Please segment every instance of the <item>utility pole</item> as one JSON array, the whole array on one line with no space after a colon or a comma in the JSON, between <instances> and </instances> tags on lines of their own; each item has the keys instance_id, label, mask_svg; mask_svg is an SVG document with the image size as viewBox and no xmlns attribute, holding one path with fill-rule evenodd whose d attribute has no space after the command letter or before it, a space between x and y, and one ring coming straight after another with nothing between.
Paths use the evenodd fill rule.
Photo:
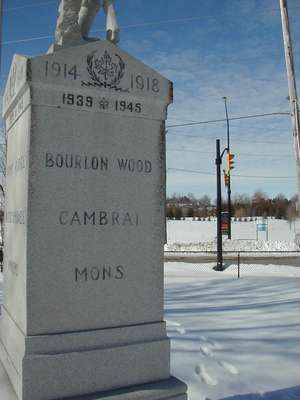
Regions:
<instances>
[{"instance_id":1,"label":"utility pole","mask_svg":"<svg viewBox=\"0 0 300 400\"><path fill-rule=\"evenodd\" d=\"M231 205L231 177L230 170L228 170L227 187L228 208L228 239L231 239L231 216L232 212ZM227 105L227 97L223 97L224 102L225 106L226 119L227 123L227 154L230 154L230 132L229 121Z\"/></svg>"},{"instance_id":2,"label":"utility pole","mask_svg":"<svg viewBox=\"0 0 300 400\"><path fill-rule=\"evenodd\" d=\"M291 112L293 135L295 156L296 162L297 177L298 197L298 212L300 216L300 129L299 108L298 104L297 93L293 55L291 37L289 26L288 7L287 0L280 0L281 19L282 23L283 37L288 81Z\"/></svg>"},{"instance_id":3,"label":"utility pole","mask_svg":"<svg viewBox=\"0 0 300 400\"><path fill-rule=\"evenodd\" d=\"M0 70L1 72L2 56L2 39L3 23L3 0L0 0Z\"/></svg>"}]
</instances>

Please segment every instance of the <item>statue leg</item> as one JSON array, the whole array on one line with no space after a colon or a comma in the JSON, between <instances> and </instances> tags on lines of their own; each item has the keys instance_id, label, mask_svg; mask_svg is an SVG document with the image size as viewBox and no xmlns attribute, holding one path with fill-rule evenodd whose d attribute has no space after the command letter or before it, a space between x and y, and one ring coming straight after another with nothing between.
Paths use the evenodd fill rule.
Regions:
<instances>
[{"instance_id":1,"label":"statue leg","mask_svg":"<svg viewBox=\"0 0 300 400\"><path fill-rule=\"evenodd\" d=\"M81 4L81 0L61 0L59 7L59 15L57 20L57 24L55 34L55 43L62 45L64 41L75 41L81 38L80 31L78 25L78 15L80 8Z\"/></svg>"},{"instance_id":2,"label":"statue leg","mask_svg":"<svg viewBox=\"0 0 300 400\"><path fill-rule=\"evenodd\" d=\"M78 18L78 23L80 27L83 38L87 39L92 23L97 13L101 7L101 1L99 0L82 0L82 2Z\"/></svg>"},{"instance_id":3,"label":"statue leg","mask_svg":"<svg viewBox=\"0 0 300 400\"><path fill-rule=\"evenodd\" d=\"M107 40L111 41L112 43L117 44L119 41L119 29L114 8L114 0L104 0L104 5L103 5L107 18Z\"/></svg>"}]
</instances>

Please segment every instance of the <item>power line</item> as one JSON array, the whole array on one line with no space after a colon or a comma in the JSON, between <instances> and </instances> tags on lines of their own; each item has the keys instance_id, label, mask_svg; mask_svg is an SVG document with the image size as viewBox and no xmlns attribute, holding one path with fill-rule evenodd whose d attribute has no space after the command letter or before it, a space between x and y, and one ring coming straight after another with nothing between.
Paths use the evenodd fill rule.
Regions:
<instances>
[{"instance_id":1,"label":"power line","mask_svg":"<svg viewBox=\"0 0 300 400\"><path fill-rule=\"evenodd\" d=\"M53 38L53 35L48 35L46 36L34 37L30 38L20 39L8 41L3 42L2 44L5 45L16 44L21 43L34 41L46 39L50 39Z\"/></svg>"},{"instance_id":2,"label":"power line","mask_svg":"<svg viewBox=\"0 0 300 400\"><path fill-rule=\"evenodd\" d=\"M281 132L289 128L284 127L280 128L271 126L259 126L252 124L244 124L244 121L240 121L236 123L238 124L233 123L230 125L232 129L239 130L246 128L249 130L261 130L265 132ZM180 118L175 119L171 116L168 120L170 122L177 122L181 124L186 123L197 123L197 121L189 119L178 119ZM278 124L278 121L273 121L270 123L274 124L274 123ZM222 126L226 126L225 122ZM216 97L213 98L216 99ZM282 121L279 122L282 123Z\"/></svg>"},{"instance_id":3,"label":"power line","mask_svg":"<svg viewBox=\"0 0 300 400\"><path fill-rule=\"evenodd\" d=\"M234 154L237 156L256 157L265 157L278 158L287 157L291 158L292 155L290 154L277 154L279 155L273 154L263 154L249 153L245 153L235 152ZM183 148L181 149L171 148L167 148L167 151L184 152L191 152L201 154L215 154L214 152L210 151L202 151L191 149L187 149Z\"/></svg>"},{"instance_id":4,"label":"power line","mask_svg":"<svg viewBox=\"0 0 300 400\"><path fill-rule=\"evenodd\" d=\"M209 18L215 20L217 19L214 16L210 15L205 16L204 15L197 17L190 17L170 19L157 21L147 22L127 25L121 26L120 29L136 28L141 27L152 26L166 24L171 23L186 22L190 22L198 20L202 20L204 18ZM3 45L14 44L33 41L40 40L48 39L53 37L53 35L43 35L43 36L28 38L14 40L3 42ZM5 12L10 11L27 8L31 7L47 5L48 4L56 3L56 1L49 1L49 2L20 6L12 8L6 9ZM92 32L104 32L103 28L100 30L92 30Z\"/></svg>"},{"instance_id":5,"label":"power line","mask_svg":"<svg viewBox=\"0 0 300 400\"><path fill-rule=\"evenodd\" d=\"M143 27L171 23L186 22L190 22L194 20L200 20L204 18L204 16L200 16L202 17L196 17L182 18L166 20L157 21L133 24L128 25L120 26L120 29L124 29L133 28ZM45 35L43 36L35 37L20 39L3 42L4 45L21 43L26 42L41 40L48 39L53 37L53 35ZM97 29L99 30L93 30L90 32L103 32L106 30L102 29Z\"/></svg>"},{"instance_id":6,"label":"power line","mask_svg":"<svg viewBox=\"0 0 300 400\"><path fill-rule=\"evenodd\" d=\"M210 151L204 152L206 151L201 151L190 149L173 149L167 148L167 151L171 151L186 152L194 152L200 154L213 154L215 153Z\"/></svg>"},{"instance_id":7,"label":"power line","mask_svg":"<svg viewBox=\"0 0 300 400\"><path fill-rule=\"evenodd\" d=\"M202 17L193 17L183 18L164 20L141 23L120 26L120 29L124 29L133 28L143 27L171 23L186 22L190 22L196 20L200 20L204 18L204 16L200 16ZM53 35L45 35L43 36L35 37L20 39L3 42L4 45L21 43L26 42L41 40L48 39L53 37ZM93 30L90 32L103 32L106 30L102 29L97 29L99 30Z\"/></svg>"},{"instance_id":8,"label":"power line","mask_svg":"<svg viewBox=\"0 0 300 400\"><path fill-rule=\"evenodd\" d=\"M214 120L210 120L185 123L179 124L167 125L166 129L168 130L173 128L193 126L200 125L215 123L226 122L226 119L218 119ZM258 118L262 117L287 115L291 116L289 112L274 112L272 113L267 113L241 116L229 118L230 121L239 120ZM288 145L290 144L285 142L267 141L257 141L251 140L235 139L235 142L239 143L239 142L268 144L281 144ZM209 138L202 138L197 135L185 134L183 135L178 133L168 132L168 134L173 135L177 135L183 137L189 137L207 140L215 140L215 138L207 139Z\"/></svg>"},{"instance_id":9,"label":"power line","mask_svg":"<svg viewBox=\"0 0 300 400\"><path fill-rule=\"evenodd\" d=\"M252 157L268 157L276 159L276 158L280 158L284 157L291 158L292 156L292 154L276 154L278 155L270 154L264 154L246 153L239 153L235 152L235 155L239 156Z\"/></svg>"},{"instance_id":10,"label":"power line","mask_svg":"<svg viewBox=\"0 0 300 400\"><path fill-rule=\"evenodd\" d=\"M289 11L290 10L300 9L300 6L296 6L292 7L289 7ZM272 9L268 9L268 11L280 11L280 9L278 8L274 8Z\"/></svg>"},{"instance_id":11,"label":"power line","mask_svg":"<svg viewBox=\"0 0 300 400\"><path fill-rule=\"evenodd\" d=\"M236 130L245 128L250 129L267 131L274 132L282 132L282 131L287 128L278 128L278 126L275 127L271 126L258 126L257 127L256 122L251 124L244 123L244 121L237 121L237 123L234 122L230 124L231 128L236 129ZM172 122L172 125L176 123L180 124L187 123L195 123L199 122L193 119L174 118L172 115L168 120L171 125ZM270 124L275 124L282 123L282 121L279 122L274 120ZM213 99L216 100L216 96L214 96ZM225 122L222 126L226 126Z\"/></svg>"},{"instance_id":12,"label":"power line","mask_svg":"<svg viewBox=\"0 0 300 400\"><path fill-rule=\"evenodd\" d=\"M242 139L238 139L234 138L234 142L239 143L256 143L261 144L278 145L289 145L290 147L290 143L287 141L282 142L280 141L259 141L251 139L252 140ZM218 138L212 137L210 138L197 135L188 134L184 134L172 132L168 132L168 135L177 136L179 136L183 138L192 138L199 139L205 141L214 141Z\"/></svg>"},{"instance_id":13,"label":"power line","mask_svg":"<svg viewBox=\"0 0 300 400\"><path fill-rule=\"evenodd\" d=\"M57 3L57 1L55 0L51 0L53 1L48 1L44 2L36 3L25 5L8 8L5 8L5 12L8 12L26 8L32 8L46 5L51 4ZM269 11L278 11L279 13L280 9L278 8L268 8L259 10L261 14ZM300 7L299 6L295 6L293 7L289 7L289 10L300 9ZM201 19L209 17L214 17L211 15L206 15L208 16L194 17L195 18L201 18ZM181 21L184 19L177 19L176 21L180 20ZM223 15L226 13L220 13Z\"/></svg>"},{"instance_id":14,"label":"power line","mask_svg":"<svg viewBox=\"0 0 300 400\"><path fill-rule=\"evenodd\" d=\"M280 115L289 115L290 117L290 112L271 112L273 113L268 113L251 115L241 116L237 117L229 118L230 121L246 119L264 117ZM168 124L167 129L178 127L194 126L195 125L206 124L213 123L226 122L226 119L218 119L214 120L200 121L195 122L179 124L169 125Z\"/></svg>"},{"instance_id":15,"label":"power line","mask_svg":"<svg viewBox=\"0 0 300 400\"><path fill-rule=\"evenodd\" d=\"M259 178L266 179L296 179L296 176L265 176L257 175L259 176L253 175L240 175L234 174L231 176L239 178L250 178L261 179Z\"/></svg>"},{"instance_id":16,"label":"power line","mask_svg":"<svg viewBox=\"0 0 300 400\"><path fill-rule=\"evenodd\" d=\"M266 179L296 179L296 176L273 176L253 175L244 175L234 174L233 177L240 178L255 178L261 179L259 178ZM190 173L194 173L204 175L208 175L215 176L215 173L211 173L206 171L193 170L176 168L171 167L166 169L168 170L166 171L174 171Z\"/></svg>"},{"instance_id":17,"label":"power line","mask_svg":"<svg viewBox=\"0 0 300 400\"><path fill-rule=\"evenodd\" d=\"M237 143L253 143L257 144L280 145L286 145L290 146L291 145L289 142L285 141L286 142L272 141L258 141L251 139L253 140L239 139L234 139L234 142ZM182 135L181 133L175 133L171 132L167 134L170 135L175 136L179 136L183 138L194 138L206 141L209 141L216 140L216 137L209 138L205 137L202 137L198 135L186 134Z\"/></svg>"},{"instance_id":18,"label":"power line","mask_svg":"<svg viewBox=\"0 0 300 400\"><path fill-rule=\"evenodd\" d=\"M208 175L215 176L215 173L205 172L204 171L192 170L176 168L169 167L171 168L167 168L167 171L173 171L184 172L200 174L204 175Z\"/></svg>"},{"instance_id":19,"label":"power line","mask_svg":"<svg viewBox=\"0 0 300 400\"><path fill-rule=\"evenodd\" d=\"M234 124L236 123L231 124L231 128L236 130L240 130L246 128L247 128L247 130L263 131L266 132L281 132L290 128L284 127L278 128L278 125L277 127L273 127L265 126L265 127L257 125L245 124L242 120L242 125L239 124L241 123ZM273 124L276 121L272 121ZM291 122L287 120L285 120L288 122ZM280 123L282 122L281 120Z\"/></svg>"},{"instance_id":20,"label":"power line","mask_svg":"<svg viewBox=\"0 0 300 400\"><path fill-rule=\"evenodd\" d=\"M50 4L56 3L58 2L53 0L51 1L47 1L47 2L31 4L19 6L14 7L10 8L5 8L4 11L5 13L8 12L17 10L22 9L36 7L42 6Z\"/></svg>"}]
</instances>

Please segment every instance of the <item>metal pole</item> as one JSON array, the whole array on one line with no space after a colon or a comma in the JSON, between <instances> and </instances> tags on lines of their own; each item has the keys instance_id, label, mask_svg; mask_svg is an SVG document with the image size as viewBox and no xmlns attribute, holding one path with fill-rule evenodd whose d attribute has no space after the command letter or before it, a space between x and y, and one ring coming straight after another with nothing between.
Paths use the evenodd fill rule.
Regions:
<instances>
[{"instance_id":1,"label":"metal pole","mask_svg":"<svg viewBox=\"0 0 300 400\"><path fill-rule=\"evenodd\" d=\"M0 0L0 70L1 72L2 56L2 39L3 23L3 0Z\"/></svg>"},{"instance_id":2,"label":"metal pole","mask_svg":"<svg viewBox=\"0 0 300 400\"><path fill-rule=\"evenodd\" d=\"M220 141L218 138L216 141L216 163L217 185L217 238L217 265L214 269L218 271L223 271L223 265L222 244L221 220L221 206L222 208L221 201L221 167L222 159L220 153Z\"/></svg>"},{"instance_id":3,"label":"metal pole","mask_svg":"<svg viewBox=\"0 0 300 400\"><path fill-rule=\"evenodd\" d=\"M298 104L297 93L293 55L292 45L290 31L289 26L289 22L287 0L280 0L281 19L282 23L283 36L285 55L287 74L289 90L289 94L291 111L294 145L295 156L296 162L297 178L298 194L298 211L300 216L300 142L299 109Z\"/></svg>"},{"instance_id":4,"label":"metal pole","mask_svg":"<svg viewBox=\"0 0 300 400\"><path fill-rule=\"evenodd\" d=\"M228 183L227 188L228 208L228 239L231 239L231 216L232 212L231 203L231 178L230 169L228 172ZM228 113L227 104L227 97L223 97L225 106L225 110L227 125L227 153L230 153L230 130Z\"/></svg>"},{"instance_id":5,"label":"metal pole","mask_svg":"<svg viewBox=\"0 0 300 400\"><path fill-rule=\"evenodd\" d=\"M240 279L240 254L238 251L238 279Z\"/></svg>"}]
</instances>

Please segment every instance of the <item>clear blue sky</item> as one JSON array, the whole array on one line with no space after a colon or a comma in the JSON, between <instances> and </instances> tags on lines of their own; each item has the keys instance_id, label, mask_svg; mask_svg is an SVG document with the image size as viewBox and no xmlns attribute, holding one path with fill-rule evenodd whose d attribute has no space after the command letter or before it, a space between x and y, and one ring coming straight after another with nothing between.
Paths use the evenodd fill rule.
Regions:
<instances>
[{"instance_id":1,"label":"clear blue sky","mask_svg":"<svg viewBox=\"0 0 300 400\"><path fill-rule=\"evenodd\" d=\"M190 122L219 119L224 117L223 95L228 97L229 115L233 117L245 115L289 111L288 94L279 8L279 0L115 0L121 35L120 46L159 71L174 82L175 101L169 110L168 124L173 125ZM231 121L231 151L236 154L234 175L232 179L232 193L246 193L251 195L256 189L261 189L271 196L281 192L290 197L296 193L296 175L293 151L290 117L288 115ZM198 196L206 194L215 197L214 155L216 138L222 139L225 147L226 127L225 122L184 127L169 128L167 138L168 193L193 193ZM17 53L32 56L46 52L51 43L57 15L58 1L42 0L4 0L4 23L1 86L2 93L13 54ZM300 77L300 0L288 0L293 41L296 72ZM104 36L104 15L99 15L95 22L93 36ZM300 82L298 78L298 91L300 91Z\"/></svg>"}]
</instances>

